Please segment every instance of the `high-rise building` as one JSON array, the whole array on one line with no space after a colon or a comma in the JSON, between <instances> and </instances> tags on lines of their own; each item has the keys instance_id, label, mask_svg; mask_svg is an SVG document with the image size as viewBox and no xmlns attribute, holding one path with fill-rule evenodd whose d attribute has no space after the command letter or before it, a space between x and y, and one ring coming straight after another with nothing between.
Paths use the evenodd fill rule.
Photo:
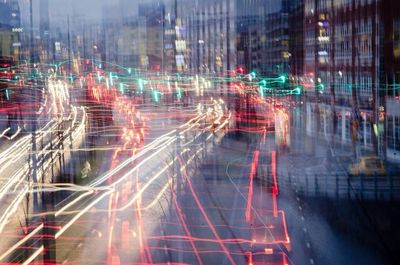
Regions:
<instances>
[{"instance_id":1,"label":"high-rise building","mask_svg":"<svg viewBox=\"0 0 400 265\"><path fill-rule=\"evenodd\" d=\"M40 34L39 34L41 39L39 44L42 49L41 50L41 61L43 62L47 62L52 58L52 54L50 54L51 49L49 48L51 47L50 40L50 21L49 4L49 0L40 0L39 5L39 28Z\"/></svg>"},{"instance_id":2,"label":"high-rise building","mask_svg":"<svg viewBox=\"0 0 400 265\"><path fill-rule=\"evenodd\" d=\"M42 37L47 35L48 37L50 26L50 21L49 4L49 0L40 0L40 19L39 23L40 33Z\"/></svg>"},{"instance_id":3,"label":"high-rise building","mask_svg":"<svg viewBox=\"0 0 400 265\"><path fill-rule=\"evenodd\" d=\"M164 27L165 7L164 3L159 1L157 2L147 2L139 5L138 9L138 13L139 19L144 22L144 27L146 34L146 58L143 59L148 68L154 70L161 70L164 63Z\"/></svg>"},{"instance_id":4,"label":"high-rise building","mask_svg":"<svg viewBox=\"0 0 400 265\"><path fill-rule=\"evenodd\" d=\"M122 13L121 9L117 6L111 6L105 5L102 10L102 22L103 34L102 38L103 60L112 64L122 64L120 60L121 54L121 49L120 44L125 44L120 42L119 39L121 34L121 30L125 27L127 23L123 23ZM125 43L129 46L130 42Z\"/></svg>"},{"instance_id":5,"label":"high-rise building","mask_svg":"<svg viewBox=\"0 0 400 265\"><path fill-rule=\"evenodd\" d=\"M21 25L20 8L17 0L10 0L8 1L4 0L0 0L0 55L11 55L18 56L21 44L20 41L20 35L23 31Z\"/></svg>"},{"instance_id":6,"label":"high-rise building","mask_svg":"<svg viewBox=\"0 0 400 265\"><path fill-rule=\"evenodd\" d=\"M302 23L303 9L302 0L273 0L269 1L257 0L250 1L246 0L220 0L218 1L195 1L185 11L189 45L191 52L189 57L190 67L193 71L222 73L231 70L242 72L255 71L260 74L266 75L290 71L292 67L298 73L303 69ZM291 41L298 41L301 43L296 44Z\"/></svg>"},{"instance_id":7,"label":"high-rise building","mask_svg":"<svg viewBox=\"0 0 400 265\"><path fill-rule=\"evenodd\" d=\"M195 1L192 5L188 4L184 13L185 21L185 26L187 29L187 39L189 48L188 61L189 68L192 72L225 74L237 67L236 56L236 43L235 2L230 0L221 0L217 1L207 0L202 1Z\"/></svg>"}]
</instances>

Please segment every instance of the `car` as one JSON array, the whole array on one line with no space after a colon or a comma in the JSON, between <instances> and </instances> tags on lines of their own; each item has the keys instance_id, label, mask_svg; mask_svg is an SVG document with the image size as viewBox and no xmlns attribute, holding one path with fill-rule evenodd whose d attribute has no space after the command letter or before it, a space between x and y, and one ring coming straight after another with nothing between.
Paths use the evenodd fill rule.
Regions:
<instances>
[{"instance_id":1,"label":"car","mask_svg":"<svg viewBox=\"0 0 400 265\"><path fill-rule=\"evenodd\" d=\"M377 157L373 156L365 156L359 158L356 163L351 164L349 168L349 175L353 176L362 175L370 176L377 175L385 175L386 173L385 165L383 161Z\"/></svg>"}]
</instances>

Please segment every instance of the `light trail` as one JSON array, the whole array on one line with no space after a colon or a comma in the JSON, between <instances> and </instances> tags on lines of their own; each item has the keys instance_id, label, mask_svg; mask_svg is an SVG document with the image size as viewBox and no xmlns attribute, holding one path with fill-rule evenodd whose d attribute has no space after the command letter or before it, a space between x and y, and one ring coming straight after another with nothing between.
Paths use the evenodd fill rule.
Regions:
<instances>
[{"instance_id":1,"label":"light trail","mask_svg":"<svg viewBox=\"0 0 400 265\"><path fill-rule=\"evenodd\" d=\"M167 136L176 133L176 129L171 132L166 134L165 137L158 138L150 145L139 151L143 152L119 165L120 167L114 171L110 171L108 176L98 179L89 186L95 186L99 185L112 175L118 172L131 162L152 150L158 150L149 157L146 157L138 166L126 174L116 182L112 183L111 187L114 187L119 184L133 172L156 155L164 150L169 146L170 146L177 140L177 136ZM75 221L103 198L114 191L109 190L81 211L56 233L56 238L62 235ZM85 121L85 117L83 118L81 123L78 127L78 129L72 131L74 125L77 119L77 113L73 106L72 126L65 130L65 134L71 133L74 138L80 134L81 134L84 128ZM182 136L185 133L200 125L200 121L205 118L205 114L200 114L186 123L189 128L180 127L181 131L178 137ZM56 216L60 215L85 197L93 194L94 190L90 190L86 193L81 195L70 204L64 205L60 210L55 213ZM144 192L166 169L157 174L148 182L143 186L139 192L130 203L134 203L138 196L141 196ZM147 206L144 209L150 208L159 200L170 184L171 179L168 182L152 202ZM55 123L47 132L38 133L38 141L44 139L48 133L56 130L59 123ZM62 189L66 190L70 189L73 190L78 187L69 186L70 188L61 187L63 188L56 187L49 185L50 189L41 190L58 190ZM69 141L69 138L66 138L65 145L73 144ZM47 167L50 162L44 160L39 162L44 163ZM37 154L40 154L46 152L46 154L52 151L43 150ZM24 139L29 145L29 135ZM48 149L52 144L47 144L44 149ZM28 182L23 182L28 185L32 185ZM189 164L193 157L187 161ZM58 122L63 122L63 120L58 120ZM124 207L129 207L129 202L128 204ZM193 142L198 136L189 143ZM82 189L88 189L86 186ZM172 163L176 162L176 158L173 162ZM125 208L120 209L125 211ZM218 117L221 119L222 115ZM208 136L207 140L211 138ZM171 163L167 165L170 167ZM52 152L53 153L58 154L56 152ZM223 123L224 125L228 123ZM198 154L199 151L195 153ZM38 186L33 188L38 188Z\"/></svg>"},{"instance_id":2,"label":"light trail","mask_svg":"<svg viewBox=\"0 0 400 265\"><path fill-rule=\"evenodd\" d=\"M83 209L66 224L55 234L55 239L56 239L62 235L69 227L85 213L89 210L100 201L105 197L114 192L111 190L104 193L92 202Z\"/></svg>"},{"instance_id":3,"label":"light trail","mask_svg":"<svg viewBox=\"0 0 400 265\"><path fill-rule=\"evenodd\" d=\"M176 214L180 220L181 225L182 225L186 235L189 239L190 244L195 254L198 264L202 265L203 264L201 258L192 238L190 231L186 223L184 216L180 207L178 203L175 195L174 194L173 198L175 206L177 210Z\"/></svg>"},{"instance_id":4,"label":"light trail","mask_svg":"<svg viewBox=\"0 0 400 265\"><path fill-rule=\"evenodd\" d=\"M22 245L36 234L44 227L43 223L42 223L33 230L22 239L15 244L0 256L0 261L3 260L15 250Z\"/></svg>"},{"instance_id":5,"label":"light trail","mask_svg":"<svg viewBox=\"0 0 400 265\"><path fill-rule=\"evenodd\" d=\"M228 250L225 246L221 240L221 239L215 229L203 207L194 189L191 181L189 176L186 173L186 171L182 171L182 174L185 178L187 182L188 186L195 201L204 219L205 220L214 236L217 240L220 246L227 257L229 261L232 265L236 264L230 254Z\"/></svg>"},{"instance_id":6,"label":"light trail","mask_svg":"<svg viewBox=\"0 0 400 265\"><path fill-rule=\"evenodd\" d=\"M71 202L71 203L66 205L54 213L54 214L56 217L69 208L75 204L83 198L88 196L92 194L93 194L93 192L95 191L91 190L87 192L83 194L82 194L72 201Z\"/></svg>"},{"instance_id":7,"label":"light trail","mask_svg":"<svg viewBox=\"0 0 400 265\"><path fill-rule=\"evenodd\" d=\"M276 244L277 248L283 253L286 251L278 244L281 243L286 246L287 249L290 250L290 239L288 235L286 221L286 219L283 211L277 211L282 213L284 230L285 236L285 240L278 240L273 234L271 230L263 219L260 213L253 207L255 206L250 206L259 222L261 223L263 227L269 234L273 241L268 243ZM238 193L245 201L247 200L246 196L242 193L237 185L233 180L230 175L228 171L230 164L237 159L235 159L228 163L228 164L226 168L226 175ZM254 242L252 243L256 243L258 242ZM293 264L291 260L291 264Z\"/></svg>"},{"instance_id":8,"label":"light trail","mask_svg":"<svg viewBox=\"0 0 400 265\"><path fill-rule=\"evenodd\" d=\"M44 246L43 245L38 249L25 261L20 265L27 265L34 261L44 250Z\"/></svg>"},{"instance_id":9,"label":"light trail","mask_svg":"<svg viewBox=\"0 0 400 265\"><path fill-rule=\"evenodd\" d=\"M251 212L253 197L253 180L256 174L257 174L257 170L259 155L259 150L255 150L253 155L253 159L249 176L249 188L248 192L247 205L245 215L246 222L250 223L251 221Z\"/></svg>"}]
</instances>

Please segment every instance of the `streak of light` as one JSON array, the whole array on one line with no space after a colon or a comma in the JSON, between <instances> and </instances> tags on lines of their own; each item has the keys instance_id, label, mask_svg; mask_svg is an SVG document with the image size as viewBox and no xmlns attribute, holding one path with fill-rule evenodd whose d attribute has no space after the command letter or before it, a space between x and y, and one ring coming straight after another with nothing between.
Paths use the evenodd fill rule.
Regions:
<instances>
[{"instance_id":1,"label":"streak of light","mask_svg":"<svg viewBox=\"0 0 400 265\"><path fill-rule=\"evenodd\" d=\"M75 204L80 200L85 197L90 195L93 194L93 190L91 190L87 192L83 194L82 194L68 204L63 207L54 214L56 217L61 213Z\"/></svg>"},{"instance_id":2,"label":"streak of light","mask_svg":"<svg viewBox=\"0 0 400 265\"><path fill-rule=\"evenodd\" d=\"M23 244L36 234L44 227L43 223L38 226L32 231L19 241L11 247L5 252L0 256L0 261L2 260L10 254L20 246Z\"/></svg>"},{"instance_id":3,"label":"streak of light","mask_svg":"<svg viewBox=\"0 0 400 265\"><path fill-rule=\"evenodd\" d=\"M145 207L140 208L140 210L147 210L151 208L160 200L163 195L171 185L173 180L177 175L176 174L172 176L164 186L160 192L157 195L152 202Z\"/></svg>"},{"instance_id":4,"label":"streak of light","mask_svg":"<svg viewBox=\"0 0 400 265\"><path fill-rule=\"evenodd\" d=\"M116 213L115 212L111 212L111 215L109 219L109 234L107 246L107 253L110 257L111 258L113 254L112 251L112 241L114 230L115 221L116 217ZM110 203L109 205L111 209L115 208L116 203L117 205L119 194L119 192L114 193L111 194L110 199Z\"/></svg>"},{"instance_id":5,"label":"streak of light","mask_svg":"<svg viewBox=\"0 0 400 265\"><path fill-rule=\"evenodd\" d=\"M221 239L215 229L203 207L194 189L191 181L189 176L187 175L186 171L183 171L182 174L185 178L192 195L198 207L209 227L214 236L218 241L219 245L226 255L230 263L234 265L235 263L227 248L225 246L221 240Z\"/></svg>"},{"instance_id":6,"label":"streak of light","mask_svg":"<svg viewBox=\"0 0 400 265\"><path fill-rule=\"evenodd\" d=\"M10 208L9 208L4 212L3 213L0 219L0 232L3 230L5 225L6 225L7 221L12 214L17 210L19 205L21 202L25 197L24 197L28 190L28 187L24 187L26 188L10 203Z\"/></svg>"},{"instance_id":7,"label":"streak of light","mask_svg":"<svg viewBox=\"0 0 400 265\"><path fill-rule=\"evenodd\" d=\"M62 235L73 223L77 220L86 212L105 197L112 193L113 192L112 190L106 192L97 198L83 209L66 224L55 234L55 239L56 239Z\"/></svg>"},{"instance_id":8,"label":"streak of light","mask_svg":"<svg viewBox=\"0 0 400 265\"><path fill-rule=\"evenodd\" d=\"M272 151L271 152L271 173L273 177L273 186L272 190L273 208L273 216L276 217L277 217L278 213L277 212L277 202L276 198L279 192L278 189L277 179L276 172L276 151L274 150Z\"/></svg>"},{"instance_id":9,"label":"streak of light","mask_svg":"<svg viewBox=\"0 0 400 265\"><path fill-rule=\"evenodd\" d=\"M259 150L255 150L253 155L253 159L249 176L249 187L248 194L246 211L245 215L246 221L247 222L249 223L251 220L251 212L253 196L253 180L257 172L258 161L259 157Z\"/></svg>"},{"instance_id":10,"label":"streak of light","mask_svg":"<svg viewBox=\"0 0 400 265\"><path fill-rule=\"evenodd\" d=\"M288 250L290 249L290 239L287 233L288 233L287 228L285 215L283 211L282 211L284 229L285 231L285 241L281 242L275 238L270 229L260 215L257 210L252 207L252 209L254 212L256 217L260 222L267 230L270 236L274 241L274 243L281 243L285 244ZM247 199L245 195L242 193L237 185L233 180L230 175L228 171L230 164L239 159L235 159L228 163L228 164L226 168L226 175L240 196L245 200ZM284 251L280 245L278 245L278 248L282 251Z\"/></svg>"},{"instance_id":11,"label":"streak of light","mask_svg":"<svg viewBox=\"0 0 400 265\"><path fill-rule=\"evenodd\" d=\"M2 134L0 137L3 137L8 140L12 140L20 133L22 129L21 129L19 125L18 128L16 132L12 135L11 136L7 136Z\"/></svg>"},{"instance_id":12,"label":"streak of light","mask_svg":"<svg viewBox=\"0 0 400 265\"><path fill-rule=\"evenodd\" d=\"M43 244L42 246L33 253L26 261L21 264L23 265L27 265L29 264L34 260L43 252L44 248Z\"/></svg>"},{"instance_id":13,"label":"streak of light","mask_svg":"<svg viewBox=\"0 0 400 265\"><path fill-rule=\"evenodd\" d=\"M185 220L184 216L180 207L177 201L175 194L174 194L173 198L175 206L177 209L177 214L184 229L185 233L190 239L190 241L189 241L194 252L197 260L198 262L198 264L202 265L203 264L198 251L195 245L193 239L192 241L192 236L188 227Z\"/></svg>"},{"instance_id":14,"label":"streak of light","mask_svg":"<svg viewBox=\"0 0 400 265\"><path fill-rule=\"evenodd\" d=\"M126 205L120 208L121 211L125 210L129 207L134 204L139 197L141 197L145 190L161 175L178 159L176 158L175 158L165 166L156 174L144 184L141 188Z\"/></svg>"},{"instance_id":15,"label":"streak of light","mask_svg":"<svg viewBox=\"0 0 400 265\"><path fill-rule=\"evenodd\" d=\"M11 130L11 128L9 127L3 131L0 135L0 138L4 136L7 132Z\"/></svg>"}]
</instances>

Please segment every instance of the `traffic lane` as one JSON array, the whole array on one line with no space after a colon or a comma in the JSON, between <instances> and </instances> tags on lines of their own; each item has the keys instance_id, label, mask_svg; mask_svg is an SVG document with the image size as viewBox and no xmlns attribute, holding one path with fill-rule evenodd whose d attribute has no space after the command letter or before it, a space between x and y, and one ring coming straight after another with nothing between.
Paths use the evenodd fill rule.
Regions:
<instances>
[{"instance_id":1,"label":"traffic lane","mask_svg":"<svg viewBox=\"0 0 400 265\"><path fill-rule=\"evenodd\" d=\"M95 260L98 262L105 260L104 257L109 255L112 247L116 248L114 244L109 245L109 240L96 239L96 241L93 241L91 235L87 239L85 235L90 235L92 231L99 231L103 238L110 234L110 233L115 227L115 234L122 234L118 230L120 227L121 221L132 220L132 214L129 210L135 207L134 200L130 200L121 205L116 205L112 202L113 198L107 197L96 203L97 205L79 219L84 221L72 225L68 230L73 232L76 236L76 231L82 231L81 236L76 238L78 241L82 239L82 249L80 254L74 253L72 257L68 256L70 252L68 254L64 254L64 260L75 261L81 259ZM121 199L127 194L137 194L139 191L131 190L127 190L125 185L118 185L116 192L113 193L114 198L119 195ZM157 164L153 162L154 168L149 167L145 173L140 174L139 179L140 177L144 184L148 178L145 174L151 174L156 173ZM97 195L92 197L82 200L75 211L78 211L97 199ZM161 186L161 180L154 182L155 189L148 188L144 190L144 194L151 193ZM118 213L117 215L119 220L111 222L110 218L112 213ZM74 239L63 234L60 238L61 241ZM103 242L98 245L98 241L107 241L107 243ZM116 245L119 245L119 240L116 240ZM126 180L136 182L130 178ZM119 208L126 208L121 211ZM103 220L99 224L98 220ZM97 250L97 252L93 252L93 250ZM95 256L91 254L96 253ZM158 160L153 161L157 162Z\"/></svg>"},{"instance_id":2,"label":"traffic lane","mask_svg":"<svg viewBox=\"0 0 400 265\"><path fill-rule=\"evenodd\" d=\"M17 165L14 175L10 180L16 183L13 187L9 185L1 187L15 190L11 193L6 193L6 198L3 198L3 202L6 200L11 200L11 196L15 198L8 203L4 203L2 205L7 207L6 211L3 211L2 222L4 221L8 230L14 230L15 237L19 237L18 230L21 225L21 223L30 222L28 214L32 209L36 210L41 205L38 205L38 197L36 189L31 197L33 199L29 200L29 197L25 197L29 192L25 182L22 181L22 176L27 173L29 165L26 163L18 168L18 162L22 162L21 159L28 155L26 148L16 148L17 146L22 144L24 146L25 138L31 139L27 136L21 139L5 152L1 155L9 154L5 157L11 160L13 166ZM45 173L53 166L48 157L49 153L53 158L57 152L51 153L47 152L52 146L51 142L56 145L58 141L63 141L66 139L54 139L51 137L52 131L60 123L66 122L65 123L69 124L70 120L64 121L57 121L50 122L43 128L44 132L40 133L37 138L38 146L43 148L37 153L39 166L42 170L38 173L38 179L45 179ZM25 200L28 208L23 208L18 204ZM69 130L74 127L74 123L70 123ZM12 155L17 152L21 155ZM10 247L11 243L5 246ZM31 146L26 143L25 146ZM41 183L38 187L42 187ZM10 220L6 220L8 216ZM43 145L39 145L40 142ZM13 182L9 182L10 185ZM5 167L2 168L4 171ZM75 129L79 127L78 125Z\"/></svg>"},{"instance_id":3,"label":"traffic lane","mask_svg":"<svg viewBox=\"0 0 400 265\"><path fill-rule=\"evenodd\" d=\"M251 251L259 254L264 252L265 248L271 246L276 247L278 237L276 234L273 239L268 236L274 228L263 226L260 233L251 224L245 221L245 214L246 210L244 206L240 208L235 208L227 202L232 203L232 192L229 191L222 195L219 189L218 194L218 205L214 205L214 198L210 198L208 192L204 193L198 192L198 197L201 198L201 207L203 207L207 217L211 220L212 225L219 237L218 240L211 231L211 227L207 225L203 217L199 212L198 205L192 200L190 195L183 197L180 204L181 211L183 212L185 222L190 232L190 236L184 233L182 228L182 224L179 220L171 221L164 225L168 235L172 236L168 240L164 240L162 244L179 249L185 250L193 248L186 242L191 239L195 240L196 252L200 253L201 258L207 261L217 260L219 265L227 261L226 253L221 249L220 242L226 245L237 264L245 264L245 251ZM267 236L258 242L255 242L254 232L258 236L261 234ZM187 262L192 261L190 257L186 256L179 260L175 259L176 262ZM233 210L240 216L234 219L229 218ZM281 234L285 235L282 231L278 231L277 235ZM207 203L207 197L211 200ZM159 236L160 241L164 237ZM269 212L267 216L273 214ZM277 251L280 252L279 245ZM179 256L179 252L174 255ZM221 206L223 201L224 207ZM154 239L158 238L155 235ZM193 259L193 252L191 256Z\"/></svg>"},{"instance_id":4,"label":"traffic lane","mask_svg":"<svg viewBox=\"0 0 400 265\"><path fill-rule=\"evenodd\" d=\"M142 175L144 176L148 176L151 172L146 172ZM158 161L162 161L166 159L162 158L160 159L158 159ZM144 177L144 182L148 181L145 179L148 177ZM146 170L150 170L150 167L147 167ZM127 173L133 173L133 172L131 169L130 172ZM122 179L118 179L117 182L118 182ZM83 205L87 204L88 203L84 203ZM150 161L145 161L148 162L152 162ZM137 171L137 169L134 170ZM126 173L125 176L126 178Z\"/></svg>"},{"instance_id":5,"label":"traffic lane","mask_svg":"<svg viewBox=\"0 0 400 265\"><path fill-rule=\"evenodd\" d=\"M204 172L197 172L191 177L196 195L193 194L191 190L186 189L182 192L183 196L179 201L179 208L174 210L178 215L181 211L184 216L185 223L190 233L190 236L184 233L183 225L178 218L172 219L164 225L169 238L164 235L153 235L154 240L158 239L157 244L166 246L173 252L170 256L174 257L173 261L178 262L197 262L193 254L199 252L201 257L210 262L218 262L222 264L228 260L227 255L221 246L221 243L229 245L229 252L232 252L233 259L239 264L243 264L246 259L245 250L251 249L253 242L251 239L251 224L247 223L245 219L247 202L242 197L239 204L233 205L234 200L231 195L237 196L238 190L226 177L226 165L232 158L243 161L243 153L239 156L230 156L225 153L224 156L217 156L217 158L223 157L227 163L222 162L221 165L216 165L216 162L212 163ZM248 177L245 177L245 184L239 186L239 191L246 195L248 191ZM258 193L266 197L269 196L262 187L259 191L256 187L255 198L260 199ZM245 168L244 171L249 171L251 164L238 163L235 169ZM206 216L212 221L212 228L205 221L205 216L201 212L199 207L204 209ZM190 238L195 242L196 250L187 242ZM219 241L212 232L213 228L217 233ZM243 178L240 173L235 175L237 179ZM199 202L193 199L195 195L199 198ZM217 177L225 174L225 178ZM211 178L204 175L213 175ZM231 213L236 213L233 218ZM273 207L264 206L267 209ZM267 246L263 242L262 246Z\"/></svg>"},{"instance_id":6,"label":"traffic lane","mask_svg":"<svg viewBox=\"0 0 400 265\"><path fill-rule=\"evenodd\" d=\"M299 189L295 188L293 190L285 189L281 189L281 195L278 202L279 208L284 210L286 214L288 228L291 239L293 250L290 255L291 258L295 264L305 264L313 262L315 264L346 264L350 263L355 264L386 264L383 260L368 248L345 235L337 232L332 226L320 210L329 211L329 208L323 206L324 201L319 200L319 207L314 203L312 204L302 196Z\"/></svg>"},{"instance_id":7,"label":"traffic lane","mask_svg":"<svg viewBox=\"0 0 400 265\"><path fill-rule=\"evenodd\" d=\"M146 166L145 170L147 171L145 172L142 171L140 174L142 177L139 179L142 180L145 184L149 177L148 176L156 172L151 172L152 167L148 167ZM161 161L166 161L168 157L166 156L162 158L157 158L156 156L156 160L159 164L160 162ZM158 164L156 163L151 163L151 160L149 163L156 166L153 167L158 168L160 167L156 165ZM146 192L150 192L151 194L151 190L147 189ZM158 184L155 186L159 186L160 182L159 184L158 182L154 184ZM85 202L84 205L86 204Z\"/></svg>"},{"instance_id":8,"label":"traffic lane","mask_svg":"<svg viewBox=\"0 0 400 265\"><path fill-rule=\"evenodd\" d=\"M109 228L107 223L101 223L95 222L99 219L95 216L101 213L92 213L93 215L92 217L90 213L83 215L82 217L86 224L84 227L84 231L82 235L90 234L90 232L95 230L99 231L104 235L106 235ZM94 253L89 249L96 249L96 243L93 247L93 242L91 241L91 237L87 238L89 239L85 239L82 245L83 246L81 254L74 255L73 260L77 260L77 257L81 256L83 258L87 251L89 259L90 253ZM157 157L150 161L152 166L146 167L146 172L143 170L140 175L145 183L146 173L149 174L160 166L158 162L166 159L164 158L160 159ZM83 209L87 205L97 198L97 196L92 196L85 198L75 205L71 210L79 211L79 209ZM105 198L96 205L97 209L101 211L108 212L109 203ZM123 194L123 185L118 185L117 188L118 192ZM94 255L93 259L99 258L99 261L103 260L100 254L99 256ZM126 174L126 172L116 173L116 180L119 180L118 174ZM64 255L64 260L69 260L68 255ZM75 231L75 225L68 230ZM104 257L105 250L104 246L102 252ZM66 219L64 223L68 223L68 219ZM79 224L76 225L82 230ZM130 169L130 165L128 165L128 169ZM101 219L104 220L104 215ZM93 225L90 224L93 222ZM106 213L105 217L107 217ZM85 246L89 246L86 248Z\"/></svg>"}]
</instances>

